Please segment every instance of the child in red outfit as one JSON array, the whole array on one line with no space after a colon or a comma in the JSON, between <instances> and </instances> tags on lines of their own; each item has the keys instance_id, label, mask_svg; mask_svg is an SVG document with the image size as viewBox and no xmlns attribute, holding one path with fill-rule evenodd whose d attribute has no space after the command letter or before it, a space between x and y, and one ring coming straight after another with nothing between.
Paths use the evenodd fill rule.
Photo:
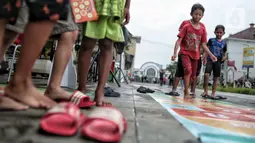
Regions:
<instances>
[{"instance_id":1,"label":"child in red outfit","mask_svg":"<svg viewBox=\"0 0 255 143\"><path fill-rule=\"evenodd\" d=\"M206 53L210 56L213 61L217 61L217 58L211 53L206 45L207 41L206 30L204 26L200 21L203 16L205 8L200 4L194 4L192 7L191 11L190 15L191 14L192 18L190 23L185 24L178 35L179 38L176 42L174 51L174 55L172 56L172 60L176 60L175 59L177 55L177 51L179 46L181 47L180 51L184 72L184 94L185 98L190 96L189 91L190 79L194 80L196 78L196 74L198 61L200 57L200 46L203 46L202 47Z\"/></svg>"}]
</instances>

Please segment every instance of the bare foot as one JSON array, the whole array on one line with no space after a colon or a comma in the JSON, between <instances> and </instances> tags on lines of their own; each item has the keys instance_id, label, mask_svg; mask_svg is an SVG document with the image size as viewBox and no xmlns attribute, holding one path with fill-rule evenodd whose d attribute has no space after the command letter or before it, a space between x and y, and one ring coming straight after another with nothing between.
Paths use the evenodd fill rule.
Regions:
<instances>
[{"instance_id":1,"label":"bare foot","mask_svg":"<svg viewBox=\"0 0 255 143\"><path fill-rule=\"evenodd\" d=\"M184 99L192 99L193 97L189 95L184 95Z\"/></svg>"},{"instance_id":2,"label":"bare foot","mask_svg":"<svg viewBox=\"0 0 255 143\"><path fill-rule=\"evenodd\" d=\"M6 87L4 92L6 96L7 96L24 104L34 108L51 108L54 104L55 106L55 102L45 96L32 85L31 84L19 83L10 82L8 86Z\"/></svg>"},{"instance_id":3,"label":"bare foot","mask_svg":"<svg viewBox=\"0 0 255 143\"><path fill-rule=\"evenodd\" d=\"M8 97L2 96L0 94L0 109L16 110L25 110L29 108L29 107L15 101Z\"/></svg>"},{"instance_id":4,"label":"bare foot","mask_svg":"<svg viewBox=\"0 0 255 143\"><path fill-rule=\"evenodd\" d=\"M4 87L0 87L0 90L4 90Z\"/></svg>"},{"instance_id":5,"label":"bare foot","mask_svg":"<svg viewBox=\"0 0 255 143\"><path fill-rule=\"evenodd\" d=\"M65 100L69 100L71 96L68 92L59 87L60 88L54 88L48 87L45 92L44 95L54 100L63 100L61 99Z\"/></svg>"},{"instance_id":6,"label":"bare foot","mask_svg":"<svg viewBox=\"0 0 255 143\"><path fill-rule=\"evenodd\" d=\"M96 102L96 106L100 106L98 107L102 106L105 107L103 106L108 107L113 105L111 103L106 101L104 98L104 91L102 91L96 90L95 95L94 101Z\"/></svg>"},{"instance_id":7,"label":"bare foot","mask_svg":"<svg viewBox=\"0 0 255 143\"><path fill-rule=\"evenodd\" d=\"M81 88L79 86L77 90L81 91L79 92L85 93L86 91L86 89L85 88Z\"/></svg>"}]
</instances>

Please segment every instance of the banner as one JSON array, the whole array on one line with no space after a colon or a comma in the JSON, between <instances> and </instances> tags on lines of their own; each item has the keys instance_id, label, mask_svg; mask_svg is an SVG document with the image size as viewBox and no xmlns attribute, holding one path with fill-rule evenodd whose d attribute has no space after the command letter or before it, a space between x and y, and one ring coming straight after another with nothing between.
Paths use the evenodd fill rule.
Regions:
<instances>
[{"instance_id":1,"label":"banner","mask_svg":"<svg viewBox=\"0 0 255 143\"><path fill-rule=\"evenodd\" d=\"M243 51L243 63L242 68L253 68L254 66L254 52L255 48L253 47L246 47L248 48L244 48Z\"/></svg>"}]
</instances>

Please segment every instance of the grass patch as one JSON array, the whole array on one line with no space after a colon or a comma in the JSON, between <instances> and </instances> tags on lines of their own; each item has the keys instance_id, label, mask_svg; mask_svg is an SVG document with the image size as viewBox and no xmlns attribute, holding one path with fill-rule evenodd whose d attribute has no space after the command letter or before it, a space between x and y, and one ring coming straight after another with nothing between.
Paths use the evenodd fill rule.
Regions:
<instances>
[{"instance_id":1,"label":"grass patch","mask_svg":"<svg viewBox=\"0 0 255 143\"><path fill-rule=\"evenodd\" d=\"M255 95L255 89L241 88L227 88L219 87L218 86L217 91L228 92L233 93L237 93L251 95Z\"/></svg>"}]
</instances>

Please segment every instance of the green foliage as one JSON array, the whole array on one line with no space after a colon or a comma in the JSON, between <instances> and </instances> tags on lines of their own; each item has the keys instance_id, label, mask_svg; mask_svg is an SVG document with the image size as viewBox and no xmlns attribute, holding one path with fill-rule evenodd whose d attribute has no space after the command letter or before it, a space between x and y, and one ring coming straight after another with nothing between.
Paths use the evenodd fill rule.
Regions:
<instances>
[{"instance_id":1,"label":"green foliage","mask_svg":"<svg viewBox=\"0 0 255 143\"><path fill-rule=\"evenodd\" d=\"M242 94L255 95L255 89L243 88L228 88L218 87L217 90L220 91L224 92L237 93Z\"/></svg>"},{"instance_id":2,"label":"green foliage","mask_svg":"<svg viewBox=\"0 0 255 143\"><path fill-rule=\"evenodd\" d=\"M166 70L167 70L172 73L176 73L175 72L177 68L177 62L172 62L171 64L167 65Z\"/></svg>"}]
</instances>

